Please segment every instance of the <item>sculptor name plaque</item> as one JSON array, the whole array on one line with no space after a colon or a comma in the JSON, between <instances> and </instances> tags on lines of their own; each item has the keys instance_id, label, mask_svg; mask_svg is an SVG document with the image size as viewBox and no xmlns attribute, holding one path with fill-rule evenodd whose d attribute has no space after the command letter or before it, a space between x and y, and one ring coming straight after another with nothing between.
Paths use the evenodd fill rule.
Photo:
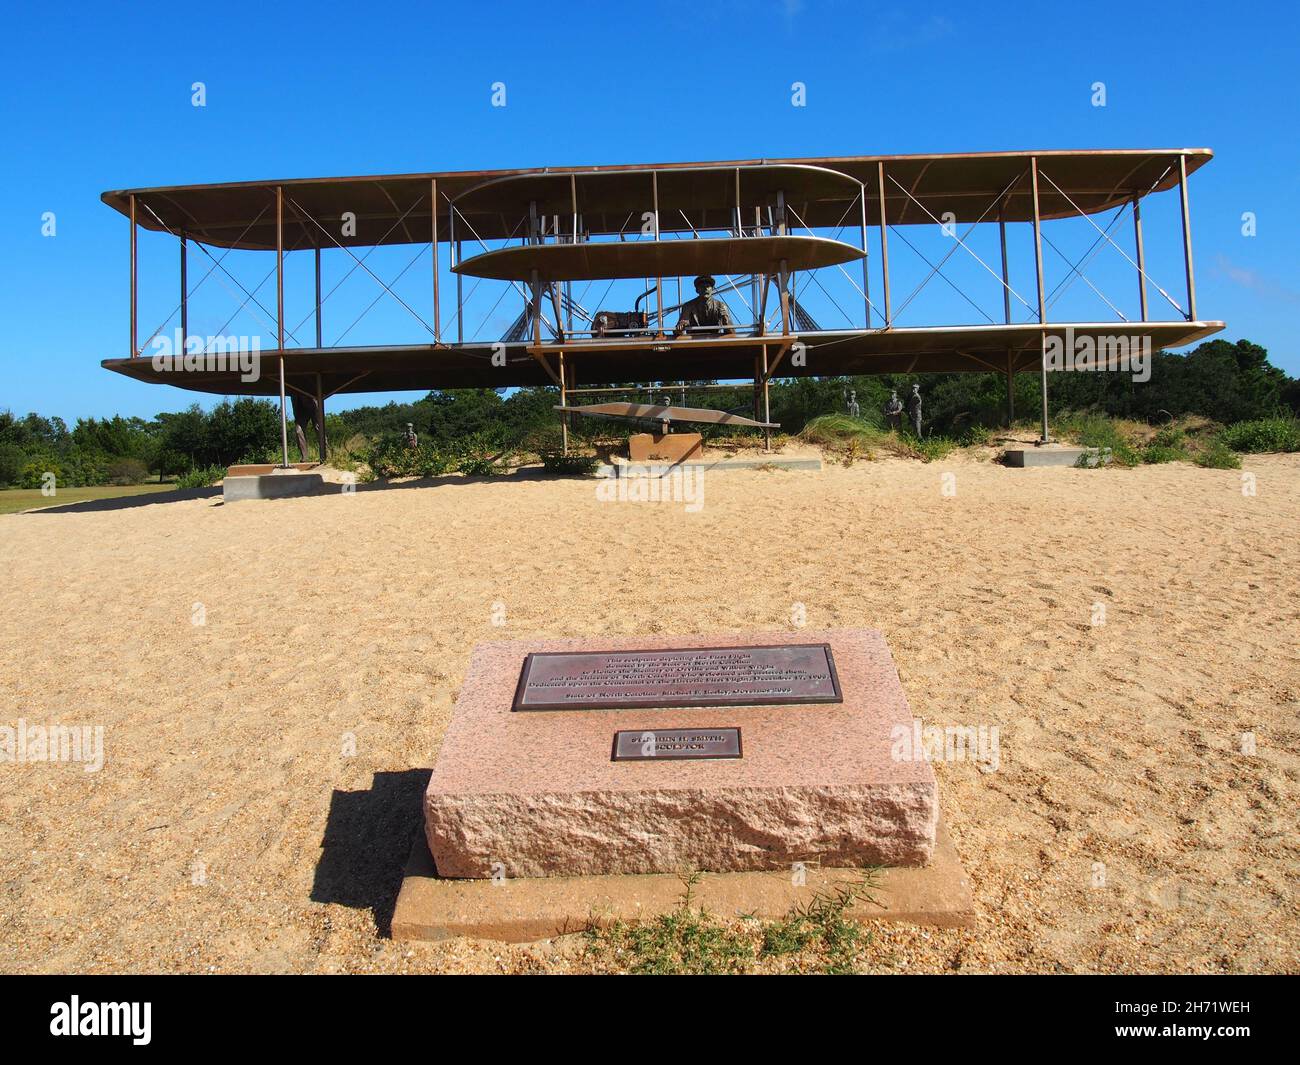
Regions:
<instances>
[{"instance_id":1,"label":"sculptor name plaque","mask_svg":"<svg viewBox=\"0 0 1300 1065\"><path fill-rule=\"evenodd\" d=\"M822 643L660 650L541 652L526 656L511 710L532 711L752 706L843 702L830 645Z\"/></svg>"},{"instance_id":2,"label":"sculptor name plaque","mask_svg":"<svg viewBox=\"0 0 1300 1065\"><path fill-rule=\"evenodd\" d=\"M612 761L645 761L687 759L722 759L743 757L740 729L735 727L708 729L674 729L656 730L648 729L619 731L615 733L612 756Z\"/></svg>"}]
</instances>

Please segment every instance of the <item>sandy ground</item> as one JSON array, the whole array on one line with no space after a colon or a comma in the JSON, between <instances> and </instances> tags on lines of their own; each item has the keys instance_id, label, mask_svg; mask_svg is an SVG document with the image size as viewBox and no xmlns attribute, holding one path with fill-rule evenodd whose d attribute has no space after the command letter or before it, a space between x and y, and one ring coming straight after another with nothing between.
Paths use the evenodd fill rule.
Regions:
<instances>
[{"instance_id":1,"label":"sandy ground","mask_svg":"<svg viewBox=\"0 0 1300 1065\"><path fill-rule=\"evenodd\" d=\"M696 513L676 503L597 502L592 481L453 483L224 507L218 498L0 517L0 720L104 726L105 765L95 774L76 764L0 764L0 968L7 971L526 971L577 967L572 942L519 948L487 943L395 944L383 935L418 814L418 799L475 642L494 638L787 629L799 603L810 627L872 625L886 633L915 712L928 724L998 726L1001 765L987 774L968 762L937 765L943 813L976 887L980 923L974 930L885 929L874 941L869 967L897 971L1296 971L1299 946L1297 814L1300 797L1300 456L1246 458L1257 494L1243 495L1241 473L1170 465L1127 471L1009 470L961 456L928 465L894 459L813 473L765 472L715 474Z\"/></svg>"}]
</instances>

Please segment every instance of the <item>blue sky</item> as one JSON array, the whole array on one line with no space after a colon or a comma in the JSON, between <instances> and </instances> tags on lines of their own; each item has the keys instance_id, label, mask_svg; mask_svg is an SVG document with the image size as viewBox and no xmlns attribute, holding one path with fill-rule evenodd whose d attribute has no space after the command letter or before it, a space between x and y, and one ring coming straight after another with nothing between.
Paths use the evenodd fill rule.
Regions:
<instances>
[{"instance_id":1,"label":"blue sky","mask_svg":"<svg viewBox=\"0 0 1300 1065\"><path fill-rule=\"evenodd\" d=\"M1157 2L1112 9L1041 6L1030 19L1022 5L874 5L826 0L675 2L653 4L384 4L135 4L128 9L51 4L12 9L0 47L4 152L3 283L4 337L0 408L75 417L179 409L194 395L132 382L99 368L99 359L127 354L127 223L98 200L104 189L234 180L475 168L820 155L1068 148L1210 146L1217 157L1190 182L1200 317L1227 320L1226 337L1260 341L1291 375L1300 375L1300 349L1293 326L1300 304L1296 206L1300 193L1300 141L1295 134L1300 18L1287 3L1207 7ZM175 291L175 245L168 237L142 238L142 334L147 334ZM1175 201L1153 196L1153 219L1175 242L1152 236L1156 279L1182 298ZM1115 253L1095 267L1102 289L1134 296L1128 265ZM507 85L508 107L490 107L490 85ZM807 107L790 106L794 81L807 85ZM207 86L207 107L190 106L194 81ZM1241 215L1255 212L1258 235L1243 237ZM57 236L41 236L43 213L55 212ZM1092 106L1092 84L1105 82L1107 106ZM239 276L260 280L256 263Z\"/></svg>"}]
</instances>

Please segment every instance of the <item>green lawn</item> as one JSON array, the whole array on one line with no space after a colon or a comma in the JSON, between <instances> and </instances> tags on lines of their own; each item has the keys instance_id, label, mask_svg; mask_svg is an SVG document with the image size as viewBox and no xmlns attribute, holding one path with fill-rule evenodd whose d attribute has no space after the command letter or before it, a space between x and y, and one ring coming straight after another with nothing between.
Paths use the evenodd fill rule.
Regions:
<instances>
[{"instance_id":1,"label":"green lawn","mask_svg":"<svg viewBox=\"0 0 1300 1065\"><path fill-rule=\"evenodd\" d=\"M158 483L129 486L112 486L69 488L59 488L54 496L44 496L40 489L12 489L0 490L0 514L9 514L32 508L64 505L78 502L169 491L175 490L175 485L171 483Z\"/></svg>"}]
</instances>

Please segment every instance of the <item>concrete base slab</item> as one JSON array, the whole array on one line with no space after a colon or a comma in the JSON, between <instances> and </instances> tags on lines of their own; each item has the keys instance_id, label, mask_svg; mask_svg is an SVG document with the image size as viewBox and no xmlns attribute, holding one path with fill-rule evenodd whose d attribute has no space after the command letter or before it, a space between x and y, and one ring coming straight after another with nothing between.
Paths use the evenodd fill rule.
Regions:
<instances>
[{"instance_id":1,"label":"concrete base slab","mask_svg":"<svg viewBox=\"0 0 1300 1065\"><path fill-rule=\"evenodd\" d=\"M416 837L391 923L392 938L401 941L433 941L462 937L518 943L532 942L622 920L630 923L647 921L678 906L684 889L680 876L669 874L553 877L496 881L440 879L423 835ZM891 921L938 927L970 927L976 922L972 886L943 823L939 824L933 858L927 866L890 868L880 871L880 886L872 893L876 903L860 902L847 912L856 919ZM859 881L862 869L807 867L803 886L794 885L791 871L704 874L694 893L699 905L720 916L752 915L769 920L787 915L792 908L841 883Z\"/></svg>"},{"instance_id":2,"label":"concrete base slab","mask_svg":"<svg viewBox=\"0 0 1300 1065\"><path fill-rule=\"evenodd\" d=\"M1073 467L1078 465L1080 458L1086 454L1097 454L1097 449L1045 446L1019 449L1009 449L1005 452L1003 460L1005 465L1016 468L1037 467Z\"/></svg>"},{"instance_id":3,"label":"concrete base slab","mask_svg":"<svg viewBox=\"0 0 1300 1065\"><path fill-rule=\"evenodd\" d=\"M319 494L327 490L321 474L282 472L262 475L226 477L223 481L223 500L228 503L243 500L285 498Z\"/></svg>"}]
</instances>

